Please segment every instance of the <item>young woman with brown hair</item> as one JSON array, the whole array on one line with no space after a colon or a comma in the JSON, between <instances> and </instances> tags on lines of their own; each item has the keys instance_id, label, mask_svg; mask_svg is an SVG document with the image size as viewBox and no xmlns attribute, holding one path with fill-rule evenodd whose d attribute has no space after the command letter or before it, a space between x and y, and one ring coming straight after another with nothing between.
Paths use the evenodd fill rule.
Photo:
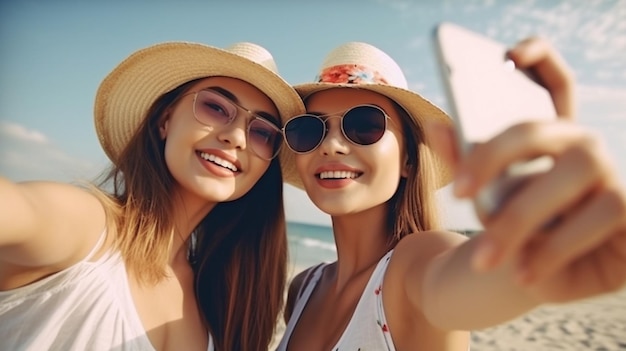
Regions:
<instances>
[{"instance_id":1,"label":"young woman with brown hair","mask_svg":"<svg viewBox=\"0 0 626 351\"><path fill-rule=\"evenodd\" d=\"M96 130L102 146L114 165L100 186L81 187L49 182L13 182L0 178L0 341L4 350L260 350L270 344L282 304L286 274L287 250L282 194L283 181L277 156L282 140L282 119L305 111L297 94L277 73L271 53L256 44L239 43L225 50L196 43L170 42L138 50L118 65L100 84L95 103Z\"/></svg>"}]
</instances>

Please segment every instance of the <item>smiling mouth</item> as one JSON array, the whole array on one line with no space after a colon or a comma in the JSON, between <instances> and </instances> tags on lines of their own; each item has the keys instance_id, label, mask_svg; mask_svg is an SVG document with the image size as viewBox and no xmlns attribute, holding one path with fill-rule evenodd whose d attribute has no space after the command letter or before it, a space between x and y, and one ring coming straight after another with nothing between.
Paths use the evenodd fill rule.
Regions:
<instances>
[{"instance_id":1,"label":"smiling mouth","mask_svg":"<svg viewBox=\"0 0 626 351\"><path fill-rule=\"evenodd\" d=\"M346 171L325 171L318 174L317 175L318 178L323 180L326 179L355 179L359 177L363 174L362 172Z\"/></svg>"},{"instance_id":2,"label":"smiling mouth","mask_svg":"<svg viewBox=\"0 0 626 351\"><path fill-rule=\"evenodd\" d=\"M239 169L232 163L213 154L211 154L204 152L200 152L199 154L201 158L207 161L215 164L219 166L227 169L232 171L233 172L239 172Z\"/></svg>"}]
</instances>

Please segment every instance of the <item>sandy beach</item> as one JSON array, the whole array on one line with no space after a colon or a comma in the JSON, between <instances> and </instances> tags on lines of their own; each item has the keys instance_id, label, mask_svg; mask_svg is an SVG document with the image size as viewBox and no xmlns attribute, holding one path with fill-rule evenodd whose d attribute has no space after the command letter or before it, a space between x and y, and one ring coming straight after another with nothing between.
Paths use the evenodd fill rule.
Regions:
<instances>
[{"instance_id":1,"label":"sandy beach","mask_svg":"<svg viewBox=\"0 0 626 351\"><path fill-rule=\"evenodd\" d=\"M492 328L472 333L472 351L570 350L586 350L603 351L626 350L626 289L619 293L599 298L587 300L572 304L542 307L508 323Z\"/></svg>"},{"instance_id":2,"label":"sandy beach","mask_svg":"<svg viewBox=\"0 0 626 351\"><path fill-rule=\"evenodd\" d=\"M586 300L573 304L548 306L537 309L517 319L499 326L472 333L471 351L549 351L555 350L580 351L603 351L626 350L626 289L621 292L604 297ZM269 350L275 349L284 331L284 324L280 321L274 342ZM291 275L297 274L301 269L295 266Z\"/></svg>"}]
</instances>

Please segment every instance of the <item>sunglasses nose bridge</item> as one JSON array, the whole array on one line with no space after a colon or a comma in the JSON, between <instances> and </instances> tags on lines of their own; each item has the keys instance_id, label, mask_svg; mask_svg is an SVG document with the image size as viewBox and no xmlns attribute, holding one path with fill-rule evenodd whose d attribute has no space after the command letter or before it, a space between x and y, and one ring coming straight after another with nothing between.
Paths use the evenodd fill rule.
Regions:
<instances>
[{"instance_id":1,"label":"sunglasses nose bridge","mask_svg":"<svg viewBox=\"0 0 626 351\"><path fill-rule=\"evenodd\" d=\"M324 123L324 139L326 139L330 136L333 136L333 133L337 132L343 136L343 126L341 125L343 122L343 115L335 115L333 116L329 116L322 120ZM333 119L338 119L338 121L332 121L330 120L335 120Z\"/></svg>"},{"instance_id":2,"label":"sunglasses nose bridge","mask_svg":"<svg viewBox=\"0 0 626 351\"><path fill-rule=\"evenodd\" d=\"M333 127L332 129L335 130L342 130L343 116L343 114L335 114L337 115L332 115L326 116L326 118L321 120L323 121L326 134L327 135L331 132L331 120L336 119L340 120L338 122L334 122L332 123Z\"/></svg>"},{"instance_id":3,"label":"sunglasses nose bridge","mask_svg":"<svg viewBox=\"0 0 626 351\"><path fill-rule=\"evenodd\" d=\"M321 152L328 155L333 154L346 154L347 150L346 149L350 143L349 139L346 136L341 125L342 121L343 115L332 115L334 116L329 116L323 120L325 129L324 135L318 147ZM331 119L338 119L338 121L331 121Z\"/></svg>"}]
</instances>

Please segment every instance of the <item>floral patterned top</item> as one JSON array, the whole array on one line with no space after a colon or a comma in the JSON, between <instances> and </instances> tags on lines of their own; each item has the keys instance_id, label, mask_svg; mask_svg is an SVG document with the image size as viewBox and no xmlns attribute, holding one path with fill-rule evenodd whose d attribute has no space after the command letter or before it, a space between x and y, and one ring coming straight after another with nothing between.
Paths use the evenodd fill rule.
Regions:
<instances>
[{"instance_id":1,"label":"floral patterned top","mask_svg":"<svg viewBox=\"0 0 626 351\"><path fill-rule=\"evenodd\" d=\"M349 322L335 346L330 350L334 351L381 350L395 351L390 332L385 316L382 296L383 290L382 284L386 269L392 254L393 250L385 255L377 264L364 290ZM313 276L307 285L303 287L295 303L293 312L277 351L286 351L290 337L310 296L328 263L324 263L311 270Z\"/></svg>"}]
</instances>

